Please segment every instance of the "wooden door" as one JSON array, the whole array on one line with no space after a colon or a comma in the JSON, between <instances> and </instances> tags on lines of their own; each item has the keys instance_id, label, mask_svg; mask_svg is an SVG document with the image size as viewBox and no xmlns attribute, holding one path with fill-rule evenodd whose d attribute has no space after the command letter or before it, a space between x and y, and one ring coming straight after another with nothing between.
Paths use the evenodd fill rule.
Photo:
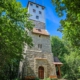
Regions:
<instances>
[{"instance_id":1,"label":"wooden door","mask_svg":"<svg viewBox=\"0 0 80 80\"><path fill-rule=\"evenodd\" d=\"M44 69L41 65L38 69L38 76L40 79L44 79Z\"/></svg>"}]
</instances>

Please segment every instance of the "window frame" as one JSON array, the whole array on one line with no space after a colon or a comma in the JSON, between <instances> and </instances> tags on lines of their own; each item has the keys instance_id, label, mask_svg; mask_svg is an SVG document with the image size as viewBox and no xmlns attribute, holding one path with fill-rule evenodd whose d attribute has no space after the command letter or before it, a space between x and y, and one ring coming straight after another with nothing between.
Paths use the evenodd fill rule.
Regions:
<instances>
[{"instance_id":1,"label":"window frame","mask_svg":"<svg viewBox=\"0 0 80 80\"><path fill-rule=\"evenodd\" d=\"M40 6L36 5L37 8L40 8L38 7Z\"/></svg>"},{"instance_id":2,"label":"window frame","mask_svg":"<svg viewBox=\"0 0 80 80\"><path fill-rule=\"evenodd\" d=\"M42 49L42 44L38 44L38 48L41 49Z\"/></svg>"},{"instance_id":3,"label":"window frame","mask_svg":"<svg viewBox=\"0 0 80 80\"><path fill-rule=\"evenodd\" d=\"M36 13L36 11L37 10L33 9L33 12Z\"/></svg>"},{"instance_id":4,"label":"window frame","mask_svg":"<svg viewBox=\"0 0 80 80\"><path fill-rule=\"evenodd\" d=\"M39 16L36 16L36 19L39 19Z\"/></svg>"},{"instance_id":5,"label":"window frame","mask_svg":"<svg viewBox=\"0 0 80 80\"><path fill-rule=\"evenodd\" d=\"M42 7L42 10L44 10L44 7Z\"/></svg>"},{"instance_id":6,"label":"window frame","mask_svg":"<svg viewBox=\"0 0 80 80\"><path fill-rule=\"evenodd\" d=\"M30 6L33 6L32 2L31 4L30 2Z\"/></svg>"},{"instance_id":7,"label":"window frame","mask_svg":"<svg viewBox=\"0 0 80 80\"><path fill-rule=\"evenodd\" d=\"M39 10L39 14L42 14L41 10L40 12Z\"/></svg>"},{"instance_id":8,"label":"window frame","mask_svg":"<svg viewBox=\"0 0 80 80\"><path fill-rule=\"evenodd\" d=\"M41 37L41 35L38 36Z\"/></svg>"}]
</instances>

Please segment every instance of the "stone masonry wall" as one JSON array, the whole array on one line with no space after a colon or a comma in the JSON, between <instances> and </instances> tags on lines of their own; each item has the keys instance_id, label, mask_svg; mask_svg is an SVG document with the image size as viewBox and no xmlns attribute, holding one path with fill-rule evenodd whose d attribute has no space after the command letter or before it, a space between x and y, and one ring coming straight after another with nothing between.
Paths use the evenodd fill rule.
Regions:
<instances>
[{"instance_id":1,"label":"stone masonry wall","mask_svg":"<svg viewBox=\"0 0 80 80\"><path fill-rule=\"evenodd\" d=\"M26 54L26 56L24 64L24 68L23 71L24 69L23 74L24 72L23 76L33 76L38 77L38 70L39 66L43 66L44 68L44 77L46 78L50 76L51 75L56 75L55 72L56 74L55 70L55 66L53 64L53 58L52 53L44 53L36 51L27 51ZM41 59L40 60L40 58L41 58ZM42 60L42 58L43 58L43 59Z\"/></svg>"},{"instance_id":2,"label":"stone masonry wall","mask_svg":"<svg viewBox=\"0 0 80 80\"><path fill-rule=\"evenodd\" d=\"M34 47L33 45L32 50L41 50L43 52L51 53L51 48L50 37L49 36L45 36L41 35L40 38L38 34L34 34L32 35L31 36L33 40L33 43ZM42 44L42 48L38 48L38 44ZM31 49L31 48L30 47L30 49Z\"/></svg>"},{"instance_id":3,"label":"stone masonry wall","mask_svg":"<svg viewBox=\"0 0 80 80\"><path fill-rule=\"evenodd\" d=\"M21 64L20 70L21 68L20 72L22 72L22 75L23 77L28 76L33 76L38 77L38 70L39 66L45 67L44 68L44 77L46 78L52 75L56 75L56 71L55 66L53 63L54 59L53 60L53 55L51 49L50 36L46 36L42 35L39 36L39 34L34 34L30 32L29 31L29 35L32 37L33 41L33 47L31 48L27 47L27 45L25 46L24 51L25 54L23 55L25 56L23 62ZM45 24L41 22L32 20L34 23L36 28L43 29L45 29ZM38 44L42 44L42 48L38 48Z\"/></svg>"},{"instance_id":4,"label":"stone masonry wall","mask_svg":"<svg viewBox=\"0 0 80 80\"><path fill-rule=\"evenodd\" d=\"M45 23L39 21L31 20L34 24L35 26L35 28L41 29L45 29Z\"/></svg>"}]
</instances>

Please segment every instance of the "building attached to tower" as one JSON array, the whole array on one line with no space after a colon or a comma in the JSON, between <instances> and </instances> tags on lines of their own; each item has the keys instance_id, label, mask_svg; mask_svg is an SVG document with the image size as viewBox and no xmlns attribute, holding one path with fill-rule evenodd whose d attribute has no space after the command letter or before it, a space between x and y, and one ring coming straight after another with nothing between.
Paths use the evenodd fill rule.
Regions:
<instances>
[{"instance_id":1,"label":"building attached to tower","mask_svg":"<svg viewBox=\"0 0 80 80\"><path fill-rule=\"evenodd\" d=\"M32 37L33 41L33 46L34 47L30 48L27 46L25 46L25 51L24 49L25 56L24 54L24 59L21 63L20 61L20 76L28 78L28 77L32 77L36 78L37 77L41 79L50 77L51 76L56 76L56 71L54 63L53 65L54 61L53 55L51 49L50 36L47 30L46 31L45 20L45 7L41 5L37 4L33 2L30 2L29 0L27 7L28 7L28 11L31 15L30 20L33 21L34 25L35 23L35 26L32 31L33 32L29 32L29 35Z\"/></svg>"}]
</instances>

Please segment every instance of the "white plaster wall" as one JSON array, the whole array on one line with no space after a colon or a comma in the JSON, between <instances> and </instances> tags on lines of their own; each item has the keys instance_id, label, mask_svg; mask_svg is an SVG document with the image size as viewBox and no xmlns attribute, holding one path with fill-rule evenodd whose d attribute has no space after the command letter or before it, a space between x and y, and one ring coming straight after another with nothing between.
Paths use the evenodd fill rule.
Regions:
<instances>
[{"instance_id":1,"label":"white plaster wall","mask_svg":"<svg viewBox=\"0 0 80 80\"><path fill-rule=\"evenodd\" d=\"M34 5L30 5L30 4L29 2L28 9L28 13L32 15L31 16L30 19L38 21L45 23L45 9L42 9L42 6L38 6L38 7L37 9L36 4L31 3ZM39 16L39 19L36 19L36 16ZM35 11L37 12L33 12L33 9L37 10ZM39 14L39 12L40 10L42 14Z\"/></svg>"}]
</instances>

